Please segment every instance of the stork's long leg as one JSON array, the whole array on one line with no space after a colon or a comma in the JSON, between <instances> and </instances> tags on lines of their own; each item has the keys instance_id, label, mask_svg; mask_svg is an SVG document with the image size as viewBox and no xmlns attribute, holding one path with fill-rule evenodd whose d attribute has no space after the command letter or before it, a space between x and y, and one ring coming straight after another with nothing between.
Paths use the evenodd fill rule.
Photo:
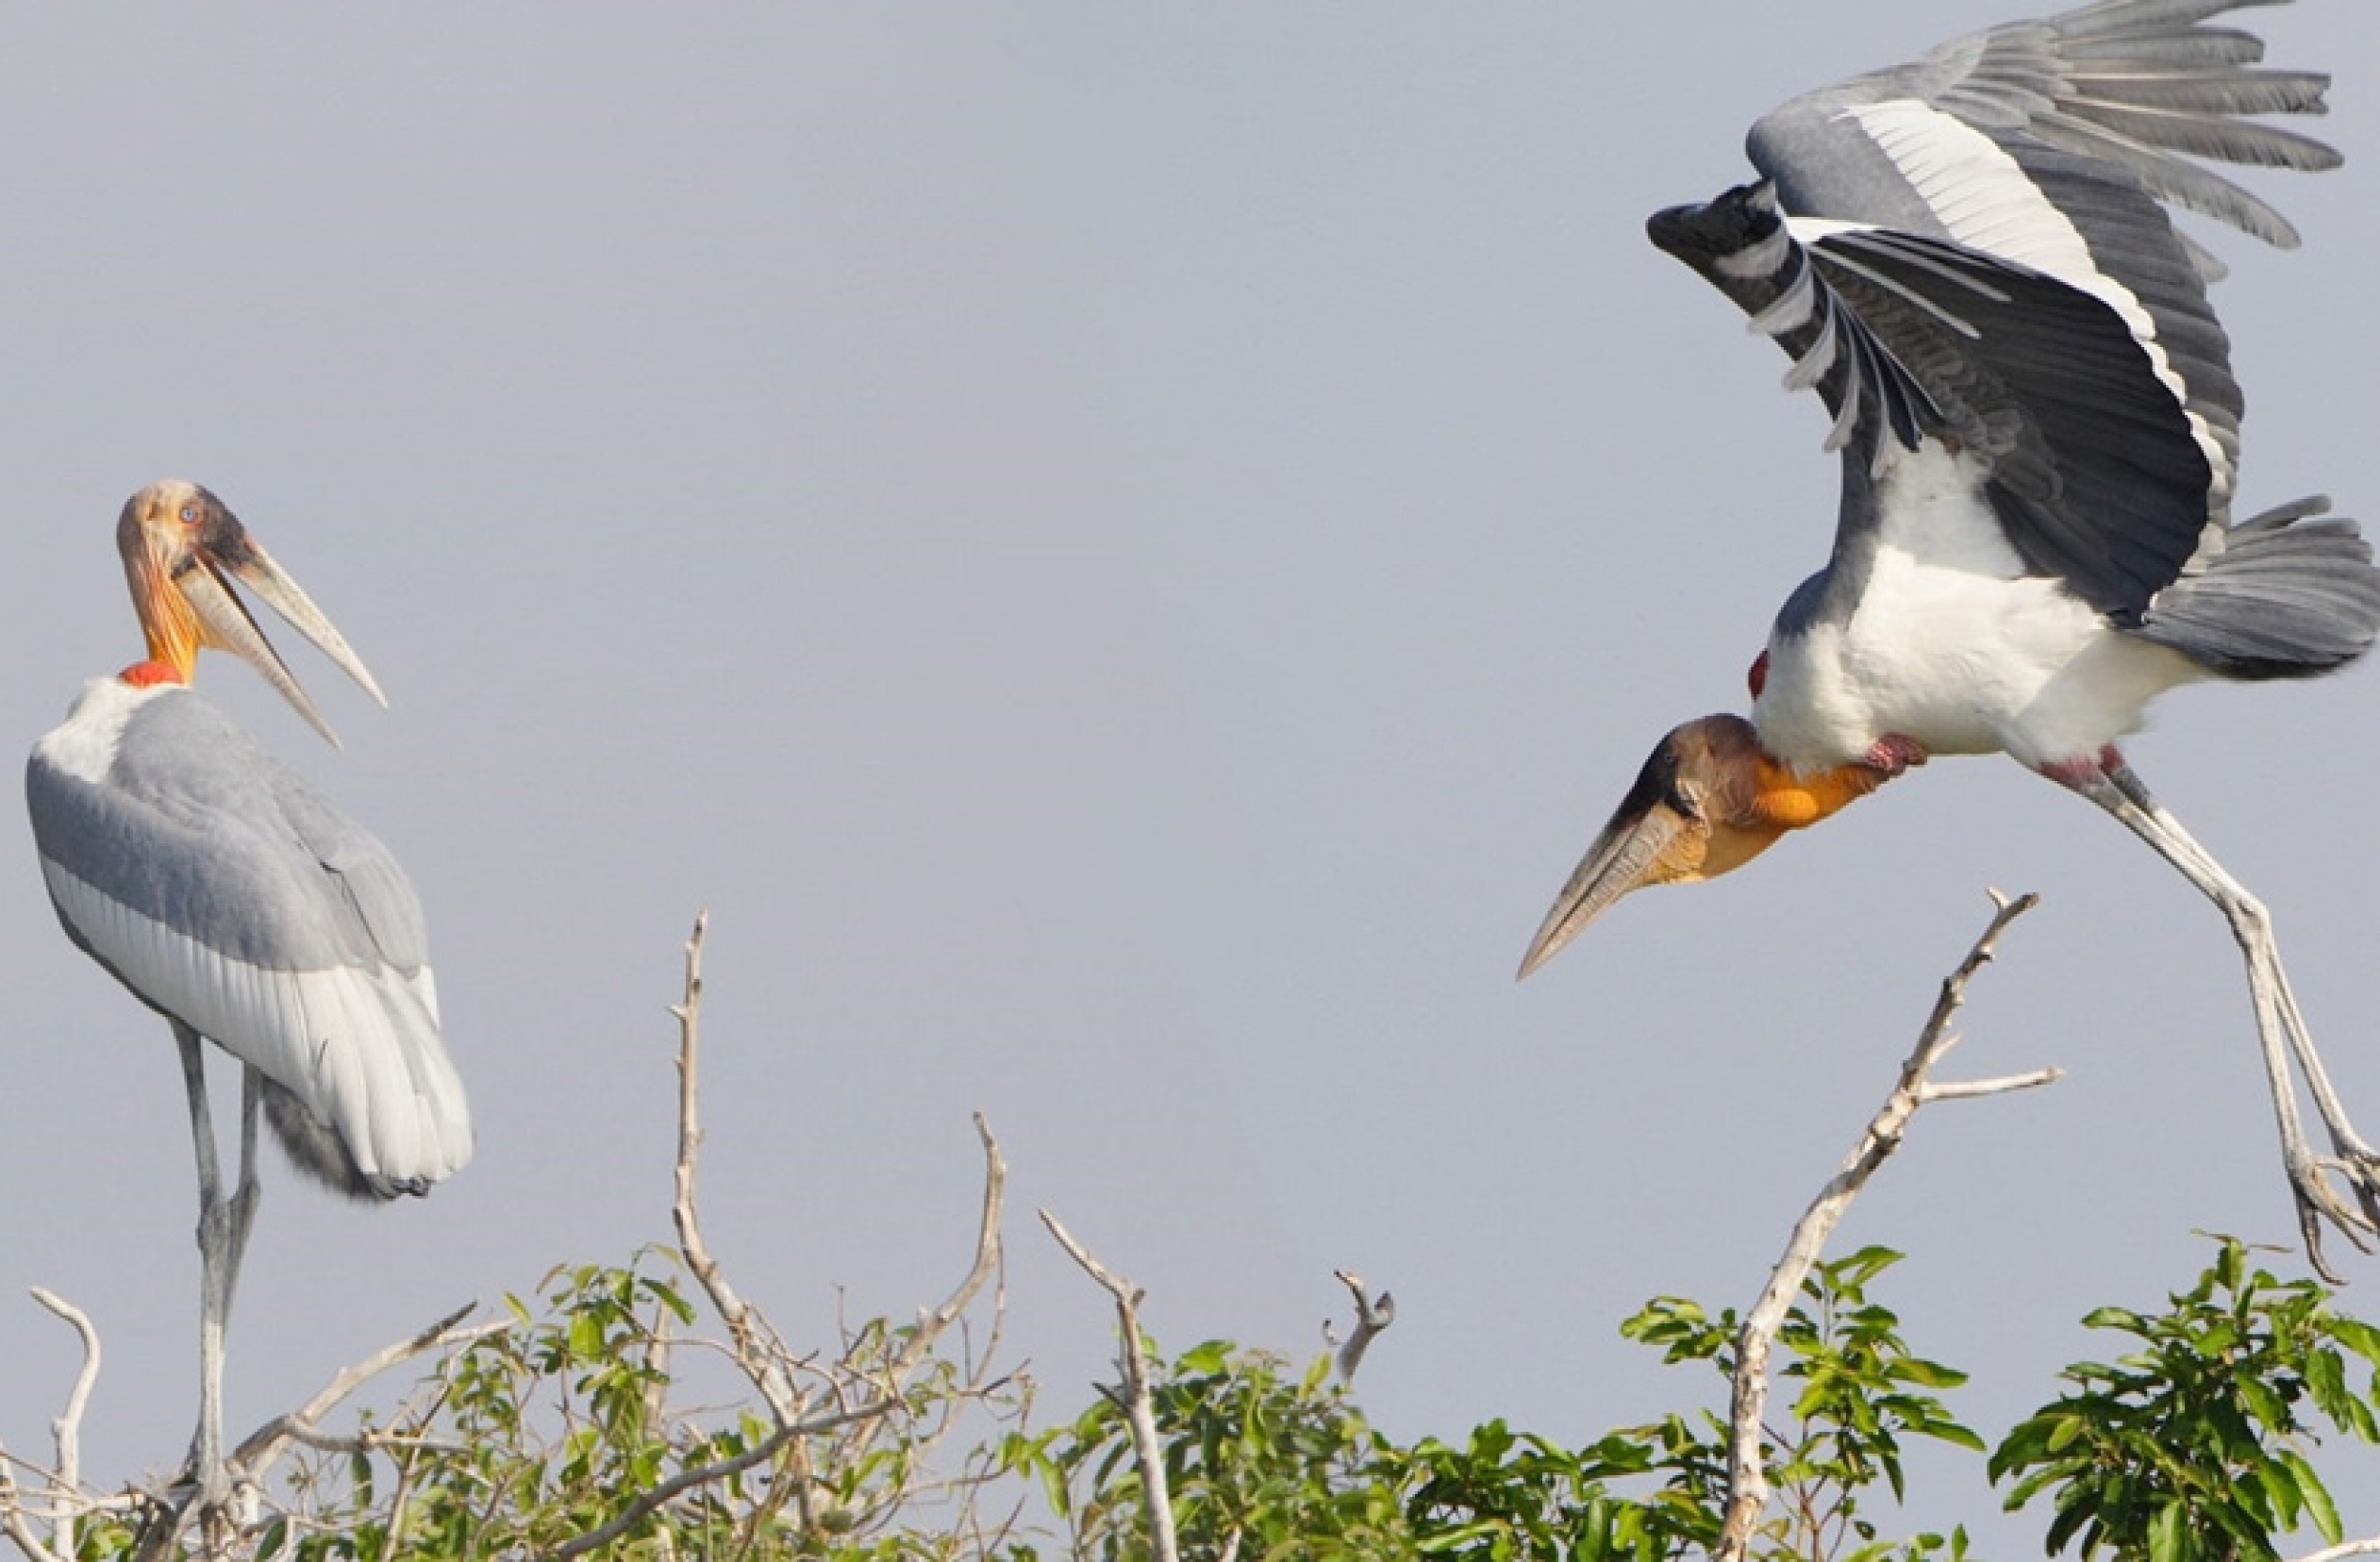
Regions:
<instances>
[{"instance_id":1,"label":"stork's long leg","mask_svg":"<svg viewBox=\"0 0 2380 1562\"><path fill-rule=\"evenodd\" d=\"M224 1496L221 1453L221 1397L225 1328L227 1319L230 1281L225 1271L222 1178L205 1081L202 1038L177 1019L171 1022L182 1062L197 1167L200 1212L196 1234L201 1262L200 1371L200 1414L190 1457L203 1504L212 1504Z\"/></svg>"},{"instance_id":2,"label":"stork's long leg","mask_svg":"<svg viewBox=\"0 0 2380 1562\"><path fill-rule=\"evenodd\" d=\"M2265 906L2245 889L2154 799L2138 774L2111 748L2094 764L2045 767L2043 773L2102 807L2150 845L2221 909L2242 951L2287 1169L2293 1188L2309 1259L2325 1277L2337 1281L2320 1253L2321 1221L2326 1218L2368 1252L2370 1236L2380 1229L2380 1157L2354 1132L2290 991ZM2288 1060L2293 1057L2307 1079L2337 1155L2326 1161L2315 1156L2303 1130ZM2325 1166L2339 1170L2362 1209L2348 1205L2324 1178Z\"/></svg>"},{"instance_id":3,"label":"stork's long leg","mask_svg":"<svg viewBox=\"0 0 2380 1562\"><path fill-rule=\"evenodd\" d=\"M2281 1013L2291 1048L2330 1136L2332 1145L2369 1219L2380 1227L2380 1188L2375 1188L2375 1174L2380 1172L2380 1154L2355 1131L2314 1042L2279 958L2267 918L2261 920ZM2139 775L2112 749L2102 760L2109 780L2177 840L2194 854L2203 869L2213 876L2230 882L2221 867L2150 794Z\"/></svg>"},{"instance_id":4,"label":"stork's long leg","mask_svg":"<svg viewBox=\"0 0 2380 1562\"><path fill-rule=\"evenodd\" d=\"M222 1458L222 1387L226 1330L237 1279L257 1201L256 1155L260 1083L253 1070L247 1070L242 1093L241 1184L232 1195L225 1197L204 1074L203 1040L195 1030L176 1020L172 1023L184 1072L199 1181L200 1211L196 1236L201 1257L200 1415L191 1453L202 1507L219 1504L228 1492Z\"/></svg>"}]
</instances>

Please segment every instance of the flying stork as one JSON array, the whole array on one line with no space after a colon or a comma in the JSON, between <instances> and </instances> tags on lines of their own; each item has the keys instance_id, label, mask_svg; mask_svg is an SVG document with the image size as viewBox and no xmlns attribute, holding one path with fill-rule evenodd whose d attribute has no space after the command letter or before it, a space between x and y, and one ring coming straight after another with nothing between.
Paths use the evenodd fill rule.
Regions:
<instances>
[{"instance_id":1,"label":"flying stork","mask_svg":"<svg viewBox=\"0 0 2380 1562\"><path fill-rule=\"evenodd\" d=\"M191 1459L204 1506L222 1501L221 1385L225 1332L258 1195L255 1162L259 1109L300 1170L360 1201L421 1194L469 1161L474 1138L463 1088L442 1043L420 907L400 868L381 843L322 799L188 687L202 645L245 658L334 746L338 739L226 582L236 576L384 705L373 677L330 622L210 491L187 482L163 482L134 494L118 519L117 542L147 646L147 659L86 685L64 723L38 740L26 770L27 799L42 869L65 934L171 1024L184 1073L200 1183L201 1411ZM208 1108L201 1038L218 1044L242 1063L239 1182L225 1193Z\"/></svg>"},{"instance_id":2,"label":"flying stork","mask_svg":"<svg viewBox=\"0 0 2380 1562\"><path fill-rule=\"evenodd\" d=\"M2232 522L2242 401L2206 291L2224 268L2168 217L2176 207L2288 248L2298 236L2268 203L2189 158L2320 171L2340 160L2327 145L2246 116L2322 112L2326 75L2259 68L2260 41L2207 20L2258 0L2106 0L2048 19L1997 26L1788 104L1757 122L1747 143L1759 181L1650 219L1649 237L1721 290L1791 357L1786 387L1816 390L1834 418L1825 447L1841 453L1841 503L1829 560L1789 596L1750 672L1751 716L1709 715L1667 734L1546 916L1520 968L1527 975L1633 888L1716 877L1934 756L2003 752L2107 811L2220 906L2242 950L2286 1164L2310 1260L2327 1276L2320 1244L2325 1219L2362 1247L2380 1228L2380 1155L2352 1128L2288 988L2265 910L2155 800L2117 747L2156 694L2192 680L2311 677L2354 662L2380 632L2380 574L2357 528L2314 498ZM2327 1129L2332 1153L2317 1155L2300 1122L2292 1058Z\"/></svg>"}]
</instances>

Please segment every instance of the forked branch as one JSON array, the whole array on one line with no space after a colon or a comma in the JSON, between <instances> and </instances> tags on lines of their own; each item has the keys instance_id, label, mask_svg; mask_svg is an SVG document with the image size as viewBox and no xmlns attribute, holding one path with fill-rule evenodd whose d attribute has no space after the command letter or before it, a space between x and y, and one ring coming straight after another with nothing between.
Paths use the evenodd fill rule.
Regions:
<instances>
[{"instance_id":1,"label":"forked branch","mask_svg":"<svg viewBox=\"0 0 2380 1562\"><path fill-rule=\"evenodd\" d=\"M2038 903L2033 893L2009 899L1993 890L1994 915L1966 957L1943 982L1937 1003L1891 1092L1867 1125L1855 1148L1802 1217L1756 1304L1744 1320L1739 1338L1732 1395L1728 1504L1717 1555L1721 1562L1740 1562L1769 1500L1769 1489L1761 1456L1770 1351L1790 1307L1847 1206L1897 1147L1917 1109L1930 1102L1994 1095L2047 1084L2062 1074L2055 1068L1984 1081L1935 1083L1930 1073L1960 1039L1949 1027L1971 980L1992 956L2004 929Z\"/></svg>"},{"instance_id":2,"label":"forked branch","mask_svg":"<svg viewBox=\"0 0 2380 1562\"><path fill-rule=\"evenodd\" d=\"M699 913L685 949L683 999L670 1009L679 1025L679 1114L674 1213L682 1253L729 1332L737 1362L769 1405L780 1426L801 1421L806 1405L786 1367L791 1354L768 1321L737 1292L707 1248L701 1230L696 1203L698 1153L702 1137L699 1111L700 1005L702 994L702 953L707 927L707 911Z\"/></svg>"},{"instance_id":3,"label":"forked branch","mask_svg":"<svg viewBox=\"0 0 2380 1562\"><path fill-rule=\"evenodd\" d=\"M1156 1427L1148 1361L1138 1319L1138 1307L1145 1294L1127 1280L1108 1270L1073 1237L1054 1214L1043 1208L1039 1217L1057 1241L1081 1268L1115 1300L1120 1329L1119 1367L1124 1381L1118 1400L1127 1418L1150 1523L1154 1562L1178 1562L1177 1547L1162 1450Z\"/></svg>"},{"instance_id":4,"label":"forked branch","mask_svg":"<svg viewBox=\"0 0 2380 1562\"><path fill-rule=\"evenodd\" d=\"M1360 1274L1342 1269L1333 1272L1351 1294L1356 1316L1356 1327L1343 1342L1337 1338L1334 1325L1327 1319L1323 1326L1325 1342L1336 1348L1334 1368L1342 1382L1351 1382L1373 1339L1394 1321L1395 1308L1392 1293L1383 1290L1376 1299L1372 1298Z\"/></svg>"}]
</instances>

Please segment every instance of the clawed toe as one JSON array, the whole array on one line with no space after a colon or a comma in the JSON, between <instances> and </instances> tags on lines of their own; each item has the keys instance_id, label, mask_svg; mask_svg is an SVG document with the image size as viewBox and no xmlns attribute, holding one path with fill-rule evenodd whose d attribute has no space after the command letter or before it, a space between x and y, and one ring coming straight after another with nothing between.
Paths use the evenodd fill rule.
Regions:
<instances>
[{"instance_id":1,"label":"clawed toe","mask_svg":"<svg viewBox=\"0 0 2380 1562\"><path fill-rule=\"evenodd\" d=\"M2303 1239L2310 1265L2325 1282L2336 1287L2347 1283L2327 1262L2321 1248L2324 1221L2342 1233L2360 1253L2374 1253L2373 1238L2380 1237L2380 1161L2366 1151L2358 1155L2306 1159L2288 1166ZM2328 1172L2337 1172L2355 1191L2355 1204L2351 1205L2328 1181Z\"/></svg>"},{"instance_id":2,"label":"clawed toe","mask_svg":"<svg viewBox=\"0 0 2380 1562\"><path fill-rule=\"evenodd\" d=\"M2323 1168L2336 1171L2353 1190L2362 1212L2364 1229L2380 1235L2380 1155L2359 1141L2341 1141L2337 1143L2335 1155L2324 1160Z\"/></svg>"}]
</instances>

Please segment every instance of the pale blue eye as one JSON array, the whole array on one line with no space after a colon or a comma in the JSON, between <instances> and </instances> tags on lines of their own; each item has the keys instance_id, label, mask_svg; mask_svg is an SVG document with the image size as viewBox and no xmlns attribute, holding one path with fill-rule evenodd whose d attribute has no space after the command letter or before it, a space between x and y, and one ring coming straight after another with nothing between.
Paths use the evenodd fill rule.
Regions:
<instances>
[{"instance_id":1,"label":"pale blue eye","mask_svg":"<svg viewBox=\"0 0 2380 1562\"><path fill-rule=\"evenodd\" d=\"M185 523L194 523L197 518L197 512L195 505L185 505L180 511L180 519Z\"/></svg>"}]
</instances>

